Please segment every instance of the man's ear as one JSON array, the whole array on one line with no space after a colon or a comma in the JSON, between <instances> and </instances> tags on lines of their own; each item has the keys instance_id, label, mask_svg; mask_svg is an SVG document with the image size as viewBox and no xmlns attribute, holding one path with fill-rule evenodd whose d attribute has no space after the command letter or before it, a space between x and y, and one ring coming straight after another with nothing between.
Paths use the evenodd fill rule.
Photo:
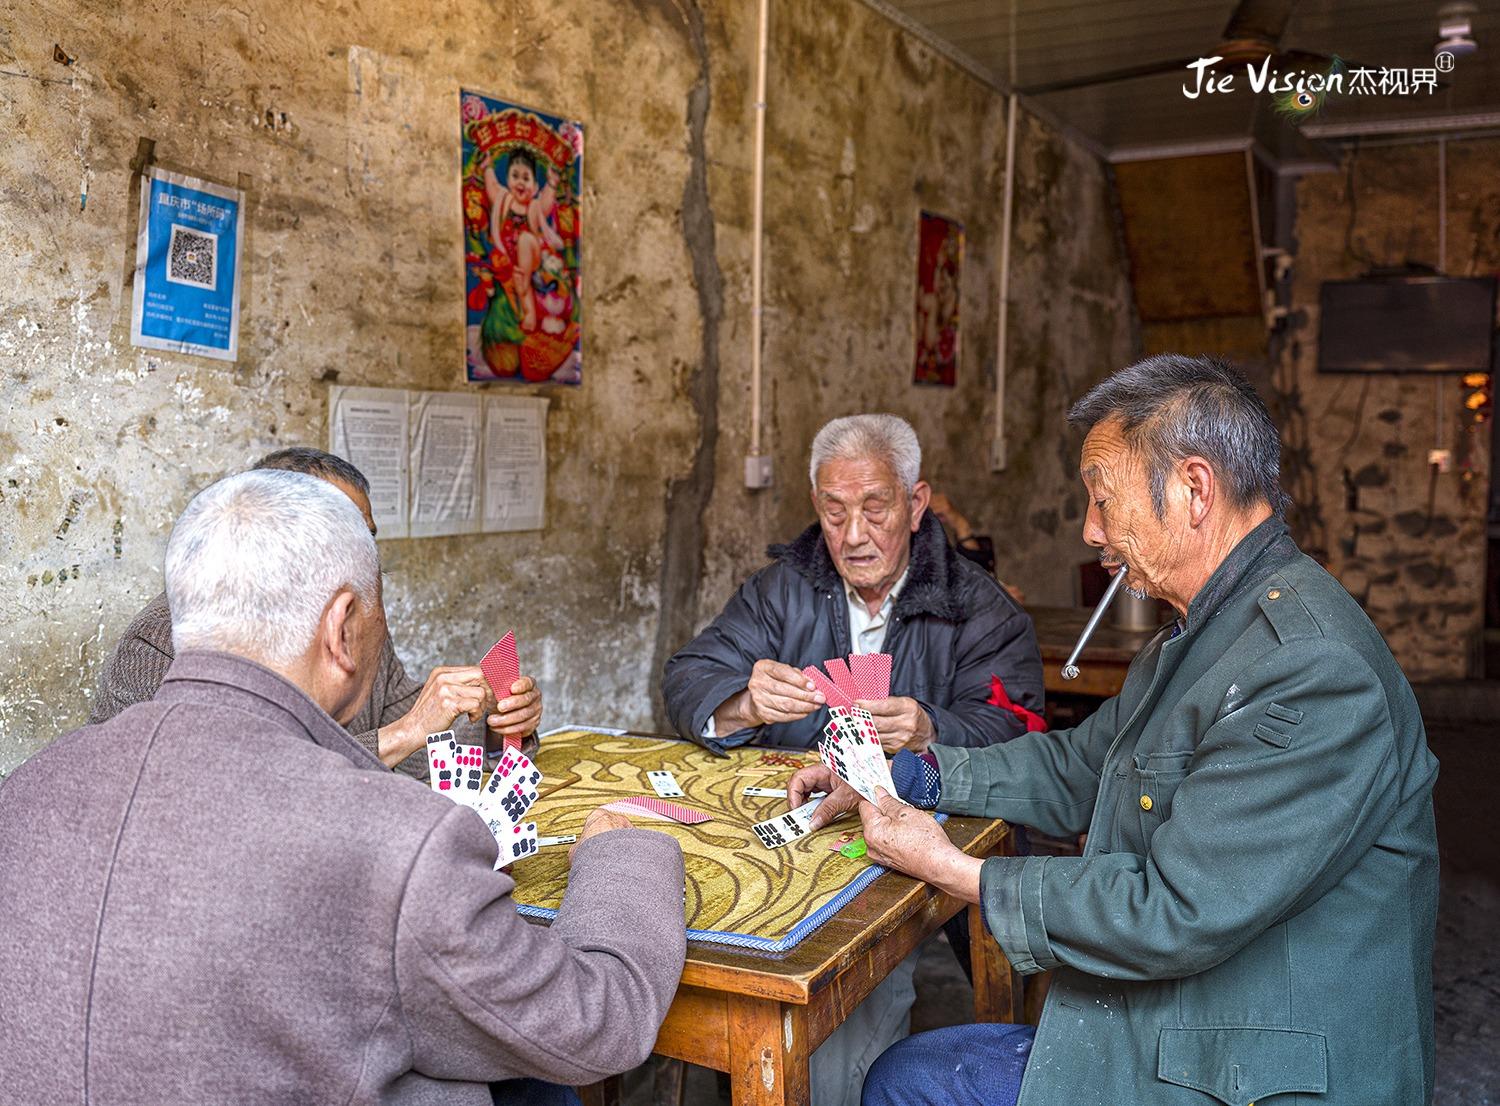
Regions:
<instances>
[{"instance_id":1,"label":"man's ear","mask_svg":"<svg viewBox=\"0 0 1500 1106\"><path fill-rule=\"evenodd\" d=\"M1211 465L1203 457L1191 456L1179 462L1178 473L1183 485L1181 493L1185 496L1189 524L1194 528L1201 526L1211 513L1216 499L1217 487L1215 474Z\"/></svg>"},{"instance_id":2,"label":"man's ear","mask_svg":"<svg viewBox=\"0 0 1500 1106\"><path fill-rule=\"evenodd\" d=\"M325 609L319 628L319 639L323 657L348 675L354 675L356 668L356 621L352 617L357 599L352 591L346 588L336 594Z\"/></svg>"},{"instance_id":3,"label":"man's ear","mask_svg":"<svg viewBox=\"0 0 1500 1106\"><path fill-rule=\"evenodd\" d=\"M919 480L914 486L911 495L912 514L910 526L912 532L916 533L931 502L931 488L927 482Z\"/></svg>"}]
</instances>

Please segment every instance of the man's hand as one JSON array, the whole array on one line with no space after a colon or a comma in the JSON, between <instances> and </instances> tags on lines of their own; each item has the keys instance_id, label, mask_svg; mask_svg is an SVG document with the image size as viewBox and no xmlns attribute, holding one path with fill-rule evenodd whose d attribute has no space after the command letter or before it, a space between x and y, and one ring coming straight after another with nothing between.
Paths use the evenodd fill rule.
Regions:
<instances>
[{"instance_id":1,"label":"man's hand","mask_svg":"<svg viewBox=\"0 0 1500 1106\"><path fill-rule=\"evenodd\" d=\"M601 808L596 809L589 814L579 834L579 840L570 846L568 856L570 865L579 845L590 838L613 830L633 828L633 824L623 815Z\"/></svg>"},{"instance_id":2,"label":"man's hand","mask_svg":"<svg viewBox=\"0 0 1500 1106\"><path fill-rule=\"evenodd\" d=\"M814 684L797 668L769 659L761 659L754 664L747 688L721 705L714 713L715 729L718 734L723 735L755 726L797 721L819 710L825 703L822 694L814 690Z\"/></svg>"},{"instance_id":3,"label":"man's hand","mask_svg":"<svg viewBox=\"0 0 1500 1106\"><path fill-rule=\"evenodd\" d=\"M526 737L537 731L542 713L542 694L532 678L523 675L512 684L506 697L500 699L486 719L486 724L491 733L504 737ZM502 689L493 689L497 697L502 693Z\"/></svg>"},{"instance_id":4,"label":"man's hand","mask_svg":"<svg viewBox=\"0 0 1500 1106\"><path fill-rule=\"evenodd\" d=\"M448 729L460 714L477 722L494 700L481 668L474 666L440 666L432 670L411 710L401 718L379 730L379 756L383 763L393 766L424 747L427 735Z\"/></svg>"},{"instance_id":5,"label":"man's hand","mask_svg":"<svg viewBox=\"0 0 1500 1106\"><path fill-rule=\"evenodd\" d=\"M978 904L982 859L969 856L952 844L941 827L929 814L901 802L877 786L878 806L865 801L858 803L869 858L875 862L923 880L968 903Z\"/></svg>"},{"instance_id":6,"label":"man's hand","mask_svg":"<svg viewBox=\"0 0 1500 1106\"><path fill-rule=\"evenodd\" d=\"M879 700L859 700L855 704L871 713L883 750L890 756L904 748L911 749L915 754L924 751L936 738L930 717L915 699L904 697L893 697Z\"/></svg>"},{"instance_id":7,"label":"man's hand","mask_svg":"<svg viewBox=\"0 0 1500 1106\"><path fill-rule=\"evenodd\" d=\"M860 795L826 766L820 764L800 768L788 781L788 801L791 809L796 809L808 801L814 792L826 792L826 797L811 816L810 824L815 831L856 809L860 801Z\"/></svg>"}]
</instances>

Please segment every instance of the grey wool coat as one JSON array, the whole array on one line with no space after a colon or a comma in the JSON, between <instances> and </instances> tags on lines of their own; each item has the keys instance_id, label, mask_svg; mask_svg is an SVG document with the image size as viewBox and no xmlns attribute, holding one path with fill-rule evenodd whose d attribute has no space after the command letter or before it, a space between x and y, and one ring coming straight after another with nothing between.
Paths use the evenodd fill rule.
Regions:
<instances>
[{"instance_id":1,"label":"grey wool coat","mask_svg":"<svg viewBox=\"0 0 1500 1106\"><path fill-rule=\"evenodd\" d=\"M526 1076L579 1085L631 1068L648 1054L677 986L685 956L682 856L674 838L647 830L615 830L579 845L562 911L550 929L527 924L515 911L510 876L493 870L495 843L480 817L410 779L389 772L301 691L269 670L227 654L190 651L177 657L156 699L57 739L0 786L0 1103L25 1104L327 1103L489 1105L487 1082Z\"/></svg>"},{"instance_id":2,"label":"grey wool coat","mask_svg":"<svg viewBox=\"0 0 1500 1106\"><path fill-rule=\"evenodd\" d=\"M1055 970L1020 1094L1020 1106L1213 1106L1417 1106L1430 1100L1433 1082L1431 959L1437 896L1437 848L1431 794L1437 771L1412 691L1375 628L1339 583L1298 550L1276 518L1246 536L1193 601L1181 632L1164 631L1135 659L1120 693L1077 729L1026 736L982 751L934 746L941 771L940 810L1008 819L1055 834L1089 833L1083 856L993 858L981 870L981 899L988 927L1019 971Z\"/></svg>"}]
</instances>

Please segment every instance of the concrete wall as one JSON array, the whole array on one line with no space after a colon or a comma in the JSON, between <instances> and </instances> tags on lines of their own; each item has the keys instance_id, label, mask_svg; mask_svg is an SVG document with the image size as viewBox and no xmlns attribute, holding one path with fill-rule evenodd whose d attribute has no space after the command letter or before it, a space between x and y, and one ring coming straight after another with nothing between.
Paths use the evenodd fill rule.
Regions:
<instances>
[{"instance_id":1,"label":"concrete wall","mask_svg":"<svg viewBox=\"0 0 1500 1106\"><path fill-rule=\"evenodd\" d=\"M747 410L754 5L573 0L566 5L361 2L330 6L165 0L89 6L46 3L9 9L1 36L0 84L0 652L0 774L85 717L100 662L131 615L161 587L160 558L171 523L194 490L280 444L325 441L327 383L463 390L455 92L462 83L585 122L585 386L550 392L548 527L539 533L382 542L395 642L411 670L475 658L506 627L518 631L524 665L545 681L549 725L572 719L647 723L658 665L776 541L812 521L801 473L808 441L825 417L876 407L912 416L928 445L929 473L998 538L1006 573L1039 599L1068 601L1072 586L1056 565L1081 559L1075 442L1057 431L1066 401L1132 353L1129 300L1106 171L1092 157L1028 119L1020 135L1007 474L986 472L1004 128L1003 101L854 0L776 4L769 122L766 421L778 485L755 494L741 488ZM232 365L130 347L127 245L134 228L131 161L140 138L153 138L159 163L230 182L249 176L240 362ZM951 393L909 385L917 209L924 204L967 223L963 366Z\"/></svg>"},{"instance_id":2,"label":"concrete wall","mask_svg":"<svg viewBox=\"0 0 1500 1106\"><path fill-rule=\"evenodd\" d=\"M1303 547L1320 556L1376 622L1411 680L1468 676L1481 623L1485 564L1484 515L1490 468L1489 430L1463 408L1467 391L1456 376L1317 374L1318 296L1322 281L1355 278L1372 266L1399 266L1409 261L1438 266L1438 146L1428 145L1378 146L1346 154L1342 172L1304 177L1296 189L1296 255L1289 331L1272 378L1283 429L1286 483L1296 502L1290 521ZM1500 141L1450 141L1447 153L1447 273L1486 276L1500 270ZM1434 474L1426 459L1433 447L1452 449L1456 463L1449 474Z\"/></svg>"}]
</instances>

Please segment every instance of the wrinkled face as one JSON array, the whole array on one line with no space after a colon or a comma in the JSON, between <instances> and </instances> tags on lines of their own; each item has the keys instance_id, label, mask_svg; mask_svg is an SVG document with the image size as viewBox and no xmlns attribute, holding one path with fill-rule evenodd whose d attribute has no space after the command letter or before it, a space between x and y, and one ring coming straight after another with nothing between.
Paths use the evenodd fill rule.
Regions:
<instances>
[{"instance_id":1,"label":"wrinkled face","mask_svg":"<svg viewBox=\"0 0 1500 1106\"><path fill-rule=\"evenodd\" d=\"M1171 596L1170 584L1181 564L1186 520L1180 507L1181 497L1171 495L1171 475L1163 518L1158 518L1153 508L1148 469L1123 436L1118 419L1108 419L1096 425L1085 438L1079 468L1089 497L1083 535L1085 542L1101 550L1100 561L1110 568L1123 564L1129 569L1125 586L1134 593L1160 597Z\"/></svg>"},{"instance_id":2,"label":"wrinkled face","mask_svg":"<svg viewBox=\"0 0 1500 1106\"><path fill-rule=\"evenodd\" d=\"M855 589L887 590L898 579L909 563L911 536L919 526L930 493L920 481L910 495L902 487L899 478L882 459L829 460L819 469L812 497L828 550L839 575Z\"/></svg>"},{"instance_id":3,"label":"wrinkled face","mask_svg":"<svg viewBox=\"0 0 1500 1106\"><path fill-rule=\"evenodd\" d=\"M536 180L531 168L524 162L512 161L508 168L507 175L507 185L509 190L518 201L525 202L530 200L536 193Z\"/></svg>"}]
</instances>

